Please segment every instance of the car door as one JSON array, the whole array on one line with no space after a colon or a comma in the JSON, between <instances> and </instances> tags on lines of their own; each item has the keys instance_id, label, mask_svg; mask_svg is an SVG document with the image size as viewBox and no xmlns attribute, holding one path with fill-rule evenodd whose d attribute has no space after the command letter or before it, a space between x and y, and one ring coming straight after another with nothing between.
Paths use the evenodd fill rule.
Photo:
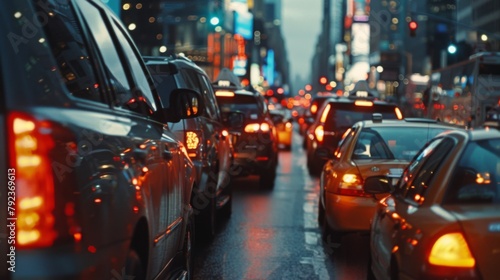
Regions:
<instances>
[{"instance_id":1,"label":"car door","mask_svg":"<svg viewBox=\"0 0 500 280\"><path fill-rule=\"evenodd\" d=\"M166 236L168 225L168 188L179 184L177 169L172 169L169 162L164 160L164 151L170 149L170 143L163 138L165 128L159 117L158 111L160 107L155 93L151 90L145 69L141 59L116 17L102 17L103 11L91 1L77 0L86 23L89 28L106 70L106 74L109 79L109 86L114 94L111 102L115 115L106 128L109 134L114 136L116 145L120 145L125 152L120 153L123 164L121 168L121 178L117 180L127 180L134 189L136 201L128 202L134 211L145 216L150 228L148 275L157 275L170 260L165 253L168 249ZM108 235L127 233L131 236L133 228L121 228L110 220L106 231ZM124 205L117 199L116 205L108 210L111 217L122 217ZM117 126L121 127L125 130L113 131ZM107 30L108 25L112 31Z\"/></svg>"},{"instance_id":2,"label":"car door","mask_svg":"<svg viewBox=\"0 0 500 280\"><path fill-rule=\"evenodd\" d=\"M372 239L372 243L376 249L374 255L374 259L385 268L389 268L391 263L391 258L395 248L405 249L408 244L407 239L408 236L415 236L416 232L411 232L419 229L418 225L412 224L414 222L413 215L421 205L425 198L425 192L430 184L440 163L447 157L454 145L452 140L445 138L438 138L427 145L415 158L408 166L402 176L393 194L385 199L381 204L385 206L378 209L373 227Z\"/></svg>"}]
</instances>

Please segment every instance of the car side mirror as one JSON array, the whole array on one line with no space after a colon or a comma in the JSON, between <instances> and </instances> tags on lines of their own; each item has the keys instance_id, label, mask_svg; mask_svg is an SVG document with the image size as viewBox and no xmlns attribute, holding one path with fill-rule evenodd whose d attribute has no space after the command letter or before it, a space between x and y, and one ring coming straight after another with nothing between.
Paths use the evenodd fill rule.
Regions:
<instances>
[{"instance_id":1,"label":"car side mirror","mask_svg":"<svg viewBox=\"0 0 500 280\"><path fill-rule=\"evenodd\" d=\"M375 195L378 194L387 193L391 192L393 188L392 185L392 179L387 177L388 176L373 176L365 179L365 181L363 187L364 192Z\"/></svg>"},{"instance_id":2,"label":"car side mirror","mask_svg":"<svg viewBox=\"0 0 500 280\"><path fill-rule=\"evenodd\" d=\"M203 107L200 94L194 90L188 89L176 89L171 92L169 106L168 108L163 108L163 111L167 117L167 122L177 122L181 120L181 119L185 119L197 117L202 113Z\"/></svg>"},{"instance_id":3,"label":"car side mirror","mask_svg":"<svg viewBox=\"0 0 500 280\"><path fill-rule=\"evenodd\" d=\"M222 121L223 125L229 128L239 128L243 126L245 119L245 114L241 112L235 111L230 111L232 112L228 112L222 113Z\"/></svg>"}]
</instances>

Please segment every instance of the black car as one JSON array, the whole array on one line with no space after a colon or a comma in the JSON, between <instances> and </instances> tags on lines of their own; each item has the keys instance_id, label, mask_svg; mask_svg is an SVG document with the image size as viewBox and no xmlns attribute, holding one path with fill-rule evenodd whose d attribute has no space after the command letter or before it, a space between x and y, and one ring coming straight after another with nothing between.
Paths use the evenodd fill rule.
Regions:
<instances>
[{"instance_id":1,"label":"black car","mask_svg":"<svg viewBox=\"0 0 500 280\"><path fill-rule=\"evenodd\" d=\"M259 181L261 186L267 188L273 188L278 162L278 136L265 101L263 96L259 93L250 91L243 89L238 90L226 89L219 87L216 91L217 101L224 117L231 116L234 112L238 112L244 115L244 121L238 125L231 127L230 134L233 138L232 141L234 148L234 165L233 169L236 176L242 176L255 174L260 176Z\"/></svg>"},{"instance_id":2,"label":"black car","mask_svg":"<svg viewBox=\"0 0 500 280\"><path fill-rule=\"evenodd\" d=\"M174 91L170 101L177 107L164 110L142 58L121 22L100 1L84 0L50 0L46 1L20 0L3 2L0 12L0 50L0 177L1 219L9 225L0 229L1 262L9 267L0 270L0 279L111 279L118 277L141 279L189 277L191 266L192 209L189 201L194 182L194 167L183 146L165 124L171 119L197 117L199 94L187 89Z\"/></svg>"},{"instance_id":3,"label":"black car","mask_svg":"<svg viewBox=\"0 0 500 280\"><path fill-rule=\"evenodd\" d=\"M232 210L232 196L230 183L233 152L227 129L222 123L220 112L210 80L206 73L192 61L180 55L171 56L144 57L147 67L152 75L157 89L163 104L168 104L172 93L181 88L188 88L201 94L201 98L204 105L199 117L171 122L168 125L185 144L189 155L195 165L197 173L196 183L192 199L197 227L197 236L202 240L214 237L219 211L220 217L228 217Z\"/></svg>"},{"instance_id":4,"label":"black car","mask_svg":"<svg viewBox=\"0 0 500 280\"><path fill-rule=\"evenodd\" d=\"M305 135L307 159L307 165L311 174L317 175L321 172L323 165L327 162L316 154L317 148L326 148L332 153L334 152L340 139L345 131L358 121L371 119L374 113L380 113L383 119L403 119L402 113L396 104L375 100L369 98L345 97L331 97L325 101L319 111L315 121L309 128Z\"/></svg>"}]
</instances>

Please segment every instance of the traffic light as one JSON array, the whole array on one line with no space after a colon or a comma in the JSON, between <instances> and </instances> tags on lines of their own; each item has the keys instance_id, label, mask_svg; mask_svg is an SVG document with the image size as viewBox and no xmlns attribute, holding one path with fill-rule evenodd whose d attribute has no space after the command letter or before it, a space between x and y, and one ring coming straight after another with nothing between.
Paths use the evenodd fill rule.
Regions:
<instances>
[{"instance_id":1,"label":"traffic light","mask_svg":"<svg viewBox=\"0 0 500 280\"><path fill-rule=\"evenodd\" d=\"M418 23L417 22L412 20L412 21L409 22L408 25L410 33L410 37L415 37L416 35L416 31L418 27Z\"/></svg>"}]
</instances>

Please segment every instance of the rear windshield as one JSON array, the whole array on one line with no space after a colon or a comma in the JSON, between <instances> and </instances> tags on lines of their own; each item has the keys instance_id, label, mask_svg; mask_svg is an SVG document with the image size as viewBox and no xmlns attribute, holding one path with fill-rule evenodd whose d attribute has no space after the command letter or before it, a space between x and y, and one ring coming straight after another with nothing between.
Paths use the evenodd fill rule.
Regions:
<instances>
[{"instance_id":1,"label":"rear windshield","mask_svg":"<svg viewBox=\"0 0 500 280\"><path fill-rule=\"evenodd\" d=\"M458 163L453 173L452 179L445 196L445 202L452 204L500 204L500 139L487 140L472 142L467 146Z\"/></svg>"},{"instance_id":2,"label":"rear windshield","mask_svg":"<svg viewBox=\"0 0 500 280\"><path fill-rule=\"evenodd\" d=\"M329 131L344 130L350 127L355 123L359 121L372 119L373 113L381 113L383 119L397 119L397 116L395 112L395 106L374 105L372 106L357 106L351 103L343 104L336 103L332 103L332 107L327 117L325 124L325 130Z\"/></svg>"},{"instance_id":3,"label":"rear windshield","mask_svg":"<svg viewBox=\"0 0 500 280\"><path fill-rule=\"evenodd\" d=\"M159 72L158 68L162 65L147 65L150 71L154 81L155 86L159 95L164 108L169 108L169 102L171 93L174 89L178 88L176 81L173 75L169 73L165 72Z\"/></svg>"},{"instance_id":4,"label":"rear windshield","mask_svg":"<svg viewBox=\"0 0 500 280\"><path fill-rule=\"evenodd\" d=\"M261 105L255 97L246 95L236 95L231 97L217 97L217 101L219 106L222 113L227 112L237 111L241 112L245 114L246 118L252 119L256 119L265 113L263 106Z\"/></svg>"},{"instance_id":5,"label":"rear windshield","mask_svg":"<svg viewBox=\"0 0 500 280\"><path fill-rule=\"evenodd\" d=\"M444 128L412 127L406 126L397 126L393 127L379 127L365 128L361 131L357 140L355 148L352 155L352 159L392 159L410 161L428 141L438 134L448 129Z\"/></svg>"}]
</instances>

